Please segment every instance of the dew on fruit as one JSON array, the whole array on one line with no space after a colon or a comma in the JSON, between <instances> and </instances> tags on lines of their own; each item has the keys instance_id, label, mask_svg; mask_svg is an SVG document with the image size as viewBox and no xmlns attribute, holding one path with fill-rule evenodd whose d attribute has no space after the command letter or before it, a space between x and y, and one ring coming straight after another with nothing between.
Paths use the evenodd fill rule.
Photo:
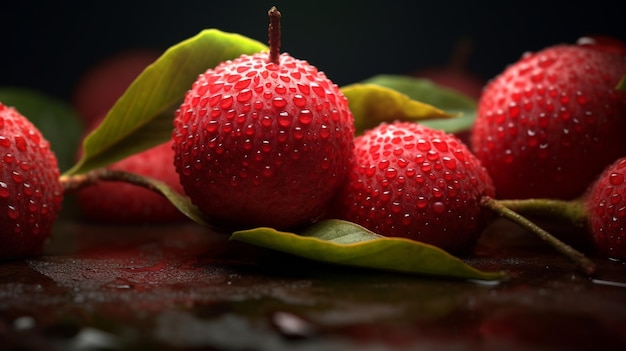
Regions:
<instances>
[{"instance_id":1,"label":"dew on fruit","mask_svg":"<svg viewBox=\"0 0 626 351\"><path fill-rule=\"evenodd\" d=\"M296 140L300 140L304 138L304 132L302 128L298 126L297 126L293 128L292 134L294 139Z\"/></svg>"},{"instance_id":2,"label":"dew on fruit","mask_svg":"<svg viewBox=\"0 0 626 351\"><path fill-rule=\"evenodd\" d=\"M435 214L443 214L446 210L446 205L442 202L437 201L432 204L432 209Z\"/></svg>"},{"instance_id":3,"label":"dew on fruit","mask_svg":"<svg viewBox=\"0 0 626 351\"><path fill-rule=\"evenodd\" d=\"M15 156L13 154L7 153L4 157L4 159L5 163L10 164L14 162L15 160Z\"/></svg>"},{"instance_id":4,"label":"dew on fruit","mask_svg":"<svg viewBox=\"0 0 626 351\"><path fill-rule=\"evenodd\" d=\"M24 180L24 176L20 173L16 171L12 171L12 172L11 176L14 182L18 183L22 183Z\"/></svg>"},{"instance_id":5,"label":"dew on fruit","mask_svg":"<svg viewBox=\"0 0 626 351\"><path fill-rule=\"evenodd\" d=\"M281 84L278 84L275 88L276 93L283 95L284 94L288 91L287 90L285 86Z\"/></svg>"},{"instance_id":6,"label":"dew on fruit","mask_svg":"<svg viewBox=\"0 0 626 351\"><path fill-rule=\"evenodd\" d=\"M262 126L266 127L270 127L272 124L272 120L270 116L266 115L265 114L262 118L261 116L261 121L260 121Z\"/></svg>"},{"instance_id":7,"label":"dew on fruit","mask_svg":"<svg viewBox=\"0 0 626 351\"><path fill-rule=\"evenodd\" d=\"M288 127L291 125L292 119L288 112L284 111L283 111L279 113L278 118L278 124L282 127Z\"/></svg>"},{"instance_id":8,"label":"dew on fruit","mask_svg":"<svg viewBox=\"0 0 626 351\"><path fill-rule=\"evenodd\" d=\"M298 107L304 107L306 104L306 99L300 94L295 94L292 101L293 101L294 105Z\"/></svg>"},{"instance_id":9,"label":"dew on fruit","mask_svg":"<svg viewBox=\"0 0 626 351\"><path fill-rule=\"evenodd\" d=\"M8 216L10 218L14 220L18 219L20 215L19 211L17 210L15 206L11 205L8 205L7 208L6 213Z\"/></svg>"},{"instance_id":10,"label":"dew on fruit","mask_svg":"<svg viewBox=\"0 0 626 351\"><path fill-rule=\"evenodd\" d=\"M252 92L251 89L245 88L246 89L242 89L237 96L237 101L241 103L244 103L250 100L252 96Z\"/></svg>"},{"instance_id":11,"label":"dew on fruit","mask_svg":"<svg viewBox=\"0 0 626 351\"><path fill-rule=\"evenodd\" d=\"M272 150L272 146L270 142L271 141L266 140L263 140L261 144L261 151L266 152L264 153L268 153Z\"/></svg>"},{"instance_id":12,"label":"dew on fruit","mask_svg":"<svg viewBox=\"0 0 626 351\"><path fill-rule=\"evenodd\" d=\"M441 152L448 152L449 148L448 149L448 144L444 141L438 138L434 138L432 141L432 143L435 147L435 148Z\"/></svg>"},{"instance_id":13,"label":"dew on fruit","mask_svg":"<svg viewBox=\"0 0 626 351\"><path fill-rule=\"evenodd\" d=\"M429 201L423 196L419 196L417 199L416 204L417 208L422 209L426 208L426 205L427 207Z\"/></svg>"},{"instance_id":14,"label":"dew on fruit","mask_svg":"<svg viewBox=\"0 0 626 351\"><path fill-rule=\"evenodd\" d=\"M430 161L435 161L439 159L439 153L434 150L431 150L426 153L426 158Z\"/></svg>"},{"instance_id":15,"label":"dew on fruit","mask_svg":"<svg viewBox=\"0 0 626 351\"><path fill-rule=\"evenodd\" d=\"M215 82L209 86L209 91L211 94L215 94L220 91L224 88L224 82L218 81Z\"/></svg>"},{"instance_id":16,"label":"dew on fruit","mask_svg":"<svg viewBox=\"0 0 626 351\"><path fill-rule=\"evenodd\" d=\"M611 173L609 176L609 183L616 186L619 185L621 185L624 181L624 175L621 173Z\"/></svg>"},{"instance_id":17,"label":"dew on fruit","mask_svg":"<svg viewBox=\"0 0 626 351\"><path fill-rule=\"evenodd\" d=\"M232 107L234 99L231 95L224 95L219 104L220 108L225 109L223 110L229 109Z\"/></svg>"},{"instance_id":18,"label":"dew on fruit","mask_svg":"<svg viewBox=\"0 0 626 351\"><path fill-rule=\"evenodd\" d=\"M277 108L282 108L286 106L287 105L287 101L284 98L280 97L276 97L272 99L272 105Z\"/></svg>"},{"instance_id":19,"label":"dew on fruit","mask_svg":"<svg viewBox=\"0 0 626 351\"><path fill-rule=\"evenodd\" d=\"M321 98L324 98L326 95L325 89L317 83L316 82L312 82L311 84L311 88L315 94Z\"/></svg>"},{"instance_id":20,"label":"dew on fruit","mask_svg":"<svg viewBox=\"0 0 626 351\"><path fill-rule=\"evenodd\" d=\"M392 179L396 178L398 172L397 171L395 168L387 168L384 174L387 179Z\"/></svg>"},{"instance_id":21,"label":"dew on fruit","mask_svg":"<svg viewBox=\"0 0 626 351\"><path fill-rule=\"evenodd\" d=\"M457 166L457 164L456 160L448 156L444 156L442 159L443 164L447 169L451 170L455 170Z\"/></svg>"},{"instance_id":22,"label":"dew on fruit","mask_svg":"<svg viewBox=\"0 0 626 351\"><path fill-rule=\"evenodd\" d=\"M427 140L421 139L417 141L417 146L418 150L425 152L429 150L430 150L431 146L430 144Z\"/></svg>"},{"instance_id":23,"label":"dew on fruit","mask_svg":"<svg viewBox=\"0 0 626 351\"><path fill-rule=\"evenodd\" d=\"M0 198L7 198L10 196L10 192L8 188L8 185L4 182L0 181Z\"/></svg>"},{"instance_id":24,"label":"dew on fruit","mask_svg":"<svg viewBox=\"0 0 626 351\"><path fill-rule=\"evenodd\" d=\"M329 138L331 133L330 130L330 129L326 124L325 126L324 124L320 126L319 134L320 138L325 139Z\"/></svg>"}]
</instances>

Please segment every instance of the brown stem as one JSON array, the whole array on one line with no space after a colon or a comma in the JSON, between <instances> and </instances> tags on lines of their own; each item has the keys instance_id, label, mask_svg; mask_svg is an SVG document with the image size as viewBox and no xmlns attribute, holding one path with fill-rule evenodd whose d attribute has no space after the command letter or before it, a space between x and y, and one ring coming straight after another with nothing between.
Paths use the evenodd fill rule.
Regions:
<instances>
[{"instance_id":1,"label":"brown stem","mask_svg":"<svg viewBox=\"0 0 626 351\"><path fill-rule=\"evenodd\" d=\"M270 61L275 64L279 64L280 49L281 43L281 31L280 22L281 14L275 5L268 11L270 22L268 30L269 42L269 46L270 50L269 55Z\"/></svg>"},{"instance_id":2,"label":"brown stem","mask_svg":"<svg viewBox=\"0 0 626 351\"><path fill-rule=\"evenodd\" d=\"M521 214L532 215L547 216L554 217L566 220L579 227L584 228L587 223L587 213L583 201L579 200L574 200L570 201L554 199L514 199L512 200L497 200L501 205Z\"/></svg>"},{"instance_id":3,"label":"brown stem","mask_svg":"<svg viewBox=\"0 0 626 351\"><path fill-rule=\"evenodd\" d=\"M61 176L60 181L64 188L64 192L72 192L94 184L100 181L119 181L128 183L143 187L150 190L163 195L163 192L158 187L153 184L154 181L140 175L128 172L103 168L99 168L86 173L70 176Z\"/></svg>"},{"instance_id":4,"label":"brown stem","mask_svg":"<svg viewBox=\"0 0 626 351\"><path fill-rule=\"evenodd\" d=\"M506 218L514 222L535 234L548 243L557 250L577 263L584 273L589 276L594 274L596 270L596 266L594 263L581 253L565 243L561 241L531 221L509 208L504 206L501 202L489 197L483 197L481 200L481 205L490 209L501 216Z\"/></svg>"},{"instance_id":5,"label":"brown stem","mask_svg":"<svg viewBox=\"0 0 626 351\"><path fill-rule=\"evenodd\" d=\"M180 211L195 222L218 231L218 228L211 224L208 218L195 206L191 202L189 198L172 190L163 182L144 176L124 171L101 168L82 174L68 176L66 175L61 176L59 180L63 187L65 192L72 192L97 183L103 181L116 181L128 183L148 189L165 197Z\"/></svg>"}]
</instances>

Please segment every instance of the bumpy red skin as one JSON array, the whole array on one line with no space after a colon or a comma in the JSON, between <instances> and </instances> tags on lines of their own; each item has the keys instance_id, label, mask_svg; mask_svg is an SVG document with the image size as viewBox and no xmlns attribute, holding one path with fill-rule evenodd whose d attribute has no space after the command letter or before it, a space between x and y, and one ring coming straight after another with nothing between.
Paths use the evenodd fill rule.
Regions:
<instances>
[{"instance_id":1,"label":"bumpy red skin","mask_svg":"<svg viewBox=\"0 0 626 351\"><path fill-rule=\"evenodd\" d=\"M150 190L129 183L105 181L80 189L77 193L77 199L83 217L89 221L112 224L117 223L133 224L150 223L164 223L181 221L186 218L181 212L164 197ZM165 183L174 190L182 194L183 190L173 164L172 142L170 141L133 155L112 164L106 167L113 170L120 170L150 177Z\"/></svg>"},{"instance_id":2,"label":"bumpy red skin","mask_svg":"<svg viewBox=\"0 0 626 351\"><path fill-rule=\"evenodd\" d=\"M494 189L491 179L480 163L460 140L452 135L410 122L396 122L392 124L384 123L356 138L355 143L355 162L348 181L337 200L339 217L357 223L381 235L393 237L404 237L431 244L452 252L465 251L475 242L487 221L488 213L481 209L480 201L483 196L494 196Z\"/></svg>"},{"instance_id":3,"label":"bumpy red skin","mask_svg":"<svg viewBox=\"0 0 626 351\"><path fill-rule=\"evenodd\" d=\"M626 125L626 92L614 90L620 79L626 72L626 47L604 41L588 45L557 45L535 53L528 53L487 85L480 99L477 116L471 139L472 150L489 171L500 198L554 198L569 199L580 196L599 173L614 160L626 154L626 140L624 136Z\"/></svg>"},{"instance_id":4,"label":"bumpy red skin","mask_svg":"<svg viewBox=\"0 0 626 351\"><path fill-rule=\"evenodd\" d=\"M61 209L63 198L63 190L59 180L59 171L56 158L48 142L34 125L16 110L0 103L0 259L13 258L39 254L46 239L50 236L52 227Z\"/></svg>"},{"instance_id":5,"label":"bumpy red skin","mask_svg":"<svg viewBox=\"0 0 626 351\"><path fill-rule=\"evenodd\" d=\"M595 183L590 188L585 201L588 217L590 231L592 235L592 240L598 252L604 256L616 259L626 260L626 158L621 158L606 168Z\"/></svg>"},{"instance_id":6,"label":"bumpy red skin","mask_svg":"<svg viewBox=\"0 0 626 351\"><path fill-rule=\"evenodd\" d=\"M328 203L346 178L353 149L354 121L343 94L324 74L306 62L295 59L287 54L282 54L278 65L270 62L267 53L259 53L223 63L199 76L176 113L173 135L176 167L186 193L196 205L219 225L241 228L259 226L288 228L313 222L325 213Z\"/></svg>"}]
</instances>

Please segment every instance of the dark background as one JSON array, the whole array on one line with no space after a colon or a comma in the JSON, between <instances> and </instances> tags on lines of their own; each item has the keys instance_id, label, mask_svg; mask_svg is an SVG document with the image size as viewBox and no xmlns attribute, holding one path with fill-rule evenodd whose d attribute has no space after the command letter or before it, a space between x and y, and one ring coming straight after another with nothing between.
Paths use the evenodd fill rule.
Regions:
<instances>
[{"instance_id":1,"label":"dark background","mask_svg":"<svg viewBox=\"0 0 626 351\"><path fill-rule=\"evenodd\" d=\"M626 18L617 1L571 1L567 2L535 1L416 1L412 2L394 1L198 1L113 1L99 2L13 1L0 7L0 86L13 85L34 88L62 98L69 98L79 76L89 67L111 54L133 48L147 48L163 50L210 27L243 34L266 43L267 27L267 9L276 4L282 13L283 49L298 58L306 59L323 71L340 86L381 73L407 73L420 68L447 63L456 43L462 38L469 38L474 46L466 67L485 79L491 78L526 51L535 51L552 44L575 41L580 36L591 34L606 34L626 41Z\"/></svg>"}]
</instances>

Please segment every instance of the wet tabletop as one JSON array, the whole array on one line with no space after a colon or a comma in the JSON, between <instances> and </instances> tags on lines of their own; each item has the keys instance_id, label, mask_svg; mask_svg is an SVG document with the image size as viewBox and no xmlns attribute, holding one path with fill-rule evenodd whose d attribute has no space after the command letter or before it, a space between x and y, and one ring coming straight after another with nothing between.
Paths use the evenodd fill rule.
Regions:
<instances>
[{"instance_id":1,"label":"wet tabletop","mask_svg":"<svg viewBox=\"0 0 626 351\"><path fill-rule=\"evenodd\" d=\"M0 263L0 349L39 350L423 350L626 350L626 264L593 257L599 272L592 280L579 273L573 263L531 235L504 221L498 221L485 232L475 250L464 258L468 263L485 270L508 270L511 278L508 282L492 284L338 267L310 261L228 240L228 235L213 232L192 223L158 226L107 226L83 223L76 220L61 220L41 257Z\"/></svg>"}]
</instances>

